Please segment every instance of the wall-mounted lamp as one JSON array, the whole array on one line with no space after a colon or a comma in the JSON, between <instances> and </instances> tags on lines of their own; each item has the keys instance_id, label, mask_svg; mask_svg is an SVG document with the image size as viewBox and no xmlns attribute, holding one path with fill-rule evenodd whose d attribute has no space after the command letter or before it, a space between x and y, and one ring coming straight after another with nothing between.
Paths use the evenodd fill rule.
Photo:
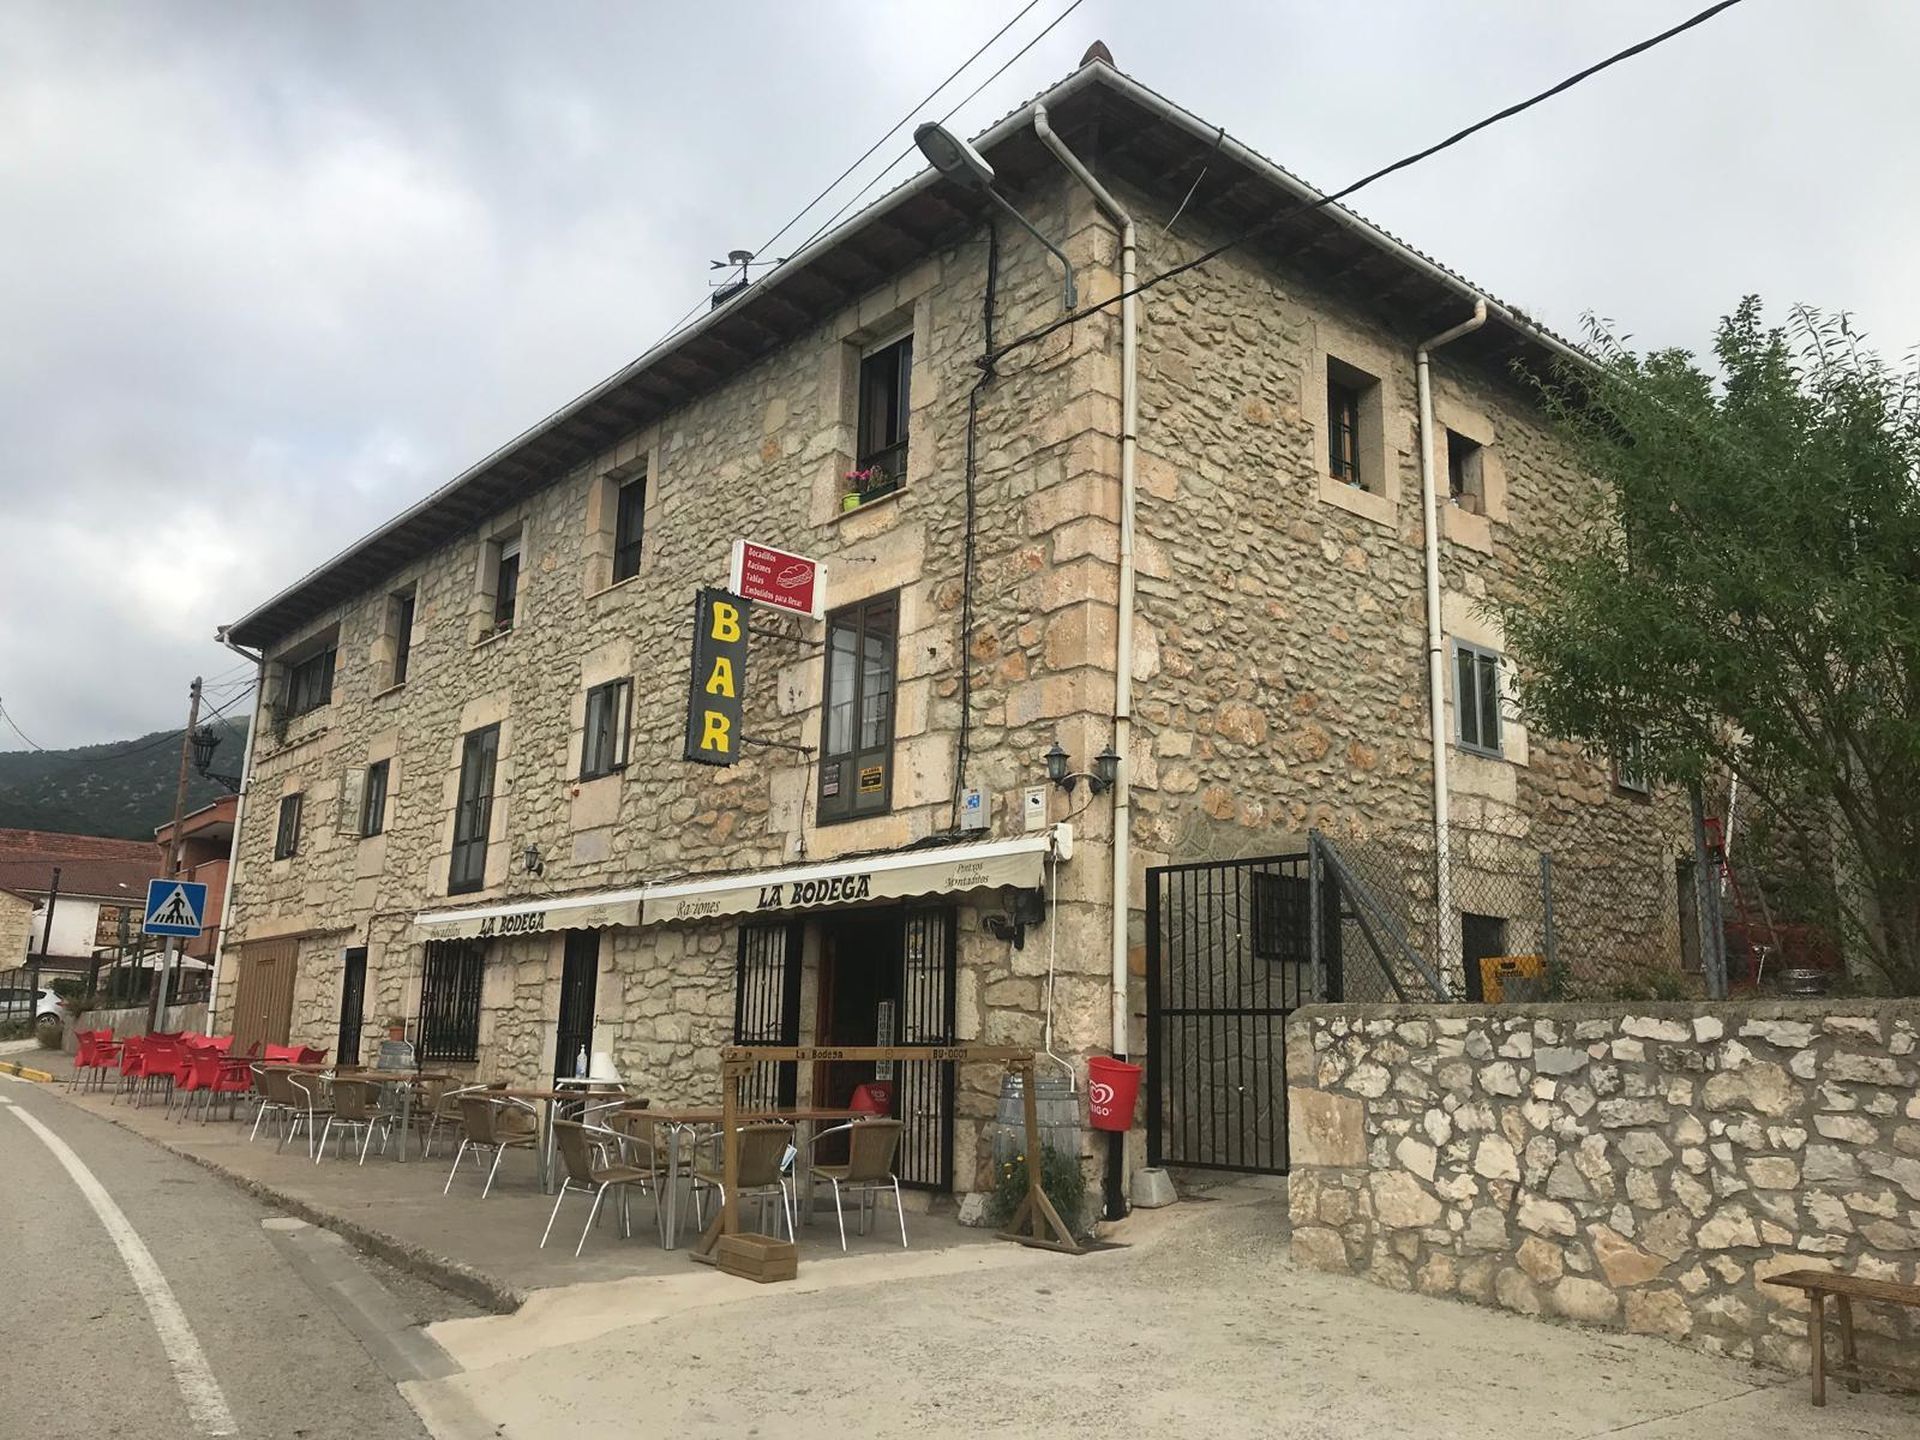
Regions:
<instances>
[{"instance_id":1,"label":"wall-mounted lamp","mask_svg":"<svg viewBox=\"0 0 1920 1440\"><path fill-rule=\"evenodd\" d=\"M1040 890L1005 885L1000 892L1004 913L986 915L982 922L988 933L997 938L1009 941L1015 949L1023 949L1026 929L1045 921L1047 911L1045 894Z\"/></svg>"},{"instance_id":2,"label":"wall-mounted lamp","mask_svg":"<svg viewBox=\"0 0 1920 1440\"><path fill-rule=\"evenodd\" d=\"M1064 306L1069 312L1076 307L1077 295L1073 268L1064 251L1045 236L995 188L996 176L991 164L969 143L934 121L915 128L915 143L934 168L947 178L967 188L983 193L1053 255L1064 270Z\"/></svg>"},{"instance_id":3,"label":"wall-mounted lamp","mask_svg":"<svg viewBox=\"0 0 1920 1440\"><path fill-rule=\"evenodd\" d=\"M1046 753L1044 759L1049 780L1070 795L1081 778L1087 779L1091 793L1097 795L1110 790L1117 779L1120 757L1109 744L1093 759L1091 772L1071 772L1068 754L1056 740Z\"/></svg>"},{"instance_id":4,"label":"wall-mounted lamp","mask_svg":"<svg viewBox=\"0 0 1920 1440\"><path fill-rule=\"evenodd\" d=\"M543 859L538 846L534 844L528 844L525 848L523 854L523 867L526 874L537 876L542 874L544 869Z\"/></svg>"},{"instance_id":5,"label":"wall-mounted lamp","mask_svg":"<svg viewBox=\"0 0 1920 1440\"><path fill-rule=\"evenodd\" d=\"M202 726L195 729L189 737L194 767L199 774L220 784L232 793L238 793L241 788L240 777L216 773L209 770L214 754L221 742L221 736L210 727Z\"/></svg>"}]
</instances>

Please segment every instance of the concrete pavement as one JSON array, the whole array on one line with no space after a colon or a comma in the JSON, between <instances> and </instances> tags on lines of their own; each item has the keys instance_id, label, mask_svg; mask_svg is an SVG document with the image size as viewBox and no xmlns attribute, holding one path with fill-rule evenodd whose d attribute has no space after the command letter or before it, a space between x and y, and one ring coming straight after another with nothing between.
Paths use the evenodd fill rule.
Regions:
<instances>
[{"instance_id":1,"label":"concrete pavement","mask_svg":"<svg viewBox=\"0 0 1920 1440\"><path fill-rule=\"evenodd\" d=\"M381 1366L339 1312L355 1308L317 1292L263 1227L271 1213L204 1170L67 1104L45 1086L0 1078L0 1354L0 1434L45 1440L125 1434L186 1438L215 1433L308 1440L414 1440L427 1434ZM465 1313L466 1307L442 1297L433 1314ZM416 1316L402 1303L396 1324L404 1333ZM355 1260L357 1275L380 1291L382 1283Z\"/></svg>"}]
</instances>

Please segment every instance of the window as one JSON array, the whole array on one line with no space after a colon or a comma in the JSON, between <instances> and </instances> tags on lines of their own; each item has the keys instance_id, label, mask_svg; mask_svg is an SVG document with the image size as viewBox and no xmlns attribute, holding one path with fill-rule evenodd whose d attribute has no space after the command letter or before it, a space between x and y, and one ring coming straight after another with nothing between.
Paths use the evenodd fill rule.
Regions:
<instances>
[{"instance_id":1,"label":"window","mask_svg":"<svg viewBox=\"0 0 1920 1440\"><path fill-rule=\"evenodd\" d=\"M413 588L390 597L390 622L394 636L394 648L390 685L397 686L406 682L410 661L412 631L415 617L417 593Z\"/></svg>"},{"instance_id":2,"label":"window","mask_svg":"<svg viewBox=\"0 0 1920 1440\"><path fill-rule=\"evenodd\" d=\"M417 1029L419 1059L426 1060L471 1062L477 1059L483 973L483 947L474 940L429 941L425 946L419 1019Z\"/></svg>"},{"instance_id":3,"label":"window","mask_svg":"<svg viewBox=\"0 0 1920 1440\"><path fill-rule=\"evenodd\" d=\"M898 611L898 595L888 595L836 611L828 619L822 752L819 777L818 814L823 822L882 813L890 808L893 701Z\"/></svg>"},{"instance_id":4,"label":"window","mask_svg":"<svg viewBox=\"0 0 1920 1440\"><path fill-rule=\"evenodd\" d=\"M492 629L495 634L512 630L516 616L517 594L521 563L521 543L518 535L496 542L497 553L494 571Z\"/></svg>"},{"instance_id":5,"label":"window","mask_svg":"<svg viewBox=\"0 0 1920 1440\"><path fill-rule=\"evenodd\" d=\"M1455 695L1456 733L1459 744L1464 748L1495 756L1501 754L1499 676L1500 658L1493 652L1462 642L1455 642Z\"/></svg>"},{"instance_id":6,"label":"window","mask_svg":"<svg viewBox=\"0 0 1920 1440\"><path fill-rule=\"evenodd\" d=\"M615 584L634 577L639 573L643 538L647 483L645 474L621 485L617 491L613 573L612 579Z\"/></svg>"},{"instance_id":7,"label":"window","mask_svg":"<svg viewBox=\"0 0 1920 1440\"><path fill-rule=\"evenodd\" d=\"M1482 479L1482 445L1449 428L1444 431L1446 447L1449 499L1461 508L1483 514L1485 509Z\"/></svg>"},{"instance_id":8,"label":"window","mask_svg":"<svg viewBox=\"0 0 1920 1440\"><path fill-rule=\"evenodd\" d=\"M866 353L860 364L856 472L871 472L858 491L864 500L893 492L905 481L908 457L912 339L911 334Z\"/></svg>"},{"instance_id":9,"label":"window","mask_svg":"<svg viewBox=\"0 0 1920 1440\"><path fill-rule=\"evenodd\" d=\"M366 767L360 822L361 837L371 837L383 833L390 771L390 760L381 760Z\"/></svg>"},{"instance_id":10,"label":"window","mask_svg":"<svg viewBox=\"0 0 1920 1440\"><path fill-rule=\"evenodd\" d=\"M1304 965L1311 962L1310 925L1310 881L1305 875L1279 870L1253 870L1251 876L1252 953L1260 959Z\"/></svg>"},{"instance_id":11,"label":"window","mask_svg":"<svg viewBox=\"0 0 1920 1440\"><path fill-rule=\"evenodd\" d=\"M464 740L458 789L448 893L462 893L480 890L484 885L493 788L500 728L496 725L469 733Z\"/></svg>"},{"instance_id":12,"label":"window","mask_svg":"<svg viewBox=\"0 0 1920 1440\"><path fill-rule=\"evenodd\" d=\"M1355 486L1362 486L1359 452L1359 417L1360 397L1357 389L1333 377L1330 368L1328 394L1329 473L1333 479Z\"/></svg>"},{"instance_id":13,"label":"window","mask_svg":"<svg viewBox=\"0 0 1920 1440\"><path fill-rule=\"evenodd\" d=\"M301 660L290 664L287 671L286 708L289 717L298 717L330 703L337 650L330 642L325 648Z\"/></svg>"},{"instance_id":14,"label":"window","mask_svg":"<svg viewBox=\"0 0 1920 1440\"><path fill-rule=\"evenodd\" d=\"M1629 793L1642 796L1650 795L1651 786L1645 765L1645 742L1643 736L1635 735L1627 743L1623 751L1616 759L1614 769L1614 780L1618 789Z\"/></svg>"},{"instance_id":15,"label":"window","mask_svg":"<svg viewBox=\"0 0 1920 1440\"><path fill-rule=\"evenodd\" d=\"M299 792L282 796L280 804L274 851L274 858L278 860L293 857L298 851L302 796Z\"/></svg>"},{"instance_id":16,"label":"window","mask_svg":"<svg viewBox=\"0 0 1920 1440\"><path fill-rule=\"evenodd\" d=\"M624 768L627 761L631 699L631 680L623 678L591 688L587 696L580 775L581 780L599 778Z\"/></svg>"}]
</instances>

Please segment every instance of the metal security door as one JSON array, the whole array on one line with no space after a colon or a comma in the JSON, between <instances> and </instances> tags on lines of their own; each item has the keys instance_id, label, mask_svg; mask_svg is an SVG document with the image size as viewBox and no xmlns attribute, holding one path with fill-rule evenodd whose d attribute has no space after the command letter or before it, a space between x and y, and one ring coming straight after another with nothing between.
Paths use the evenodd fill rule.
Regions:
<instances>
[{"instance_id":1,"label":"metal security door","mask_svg":"<svg viewBox=\"0 0 1920 1440\"><path fill-rule=\"evenodd\" d=\"M289 1037L297 955L297 941L281 941L247 945L239 950L233 1023L235 1056L262 1053L267 1044L287 1045Z\"/></svg>"},{"instance_id":2,"label":"metal security door","mask_svg":"<svg viewBox=\"0 0 1920 1440\"><path fill-rule=\"evenodd\" d=\"M803 925L798 920L744 925L740 928L736 970L736 1000L733 1036L734 1044L798 1046ZM793 1107L797 1098L797 1063L759 1064L743 1086L742 1095L749 1107Z\"/></svg>"},{"instance_id":3,"label":"metal security door","mask_svg":"<svg viewBox=\"0 0 1920 1440\"><path fill-rule=\"evenodd\" d=\"M1312 998L1310 870L1306 854L1150 868L1147 872L1148 1152L1150 1165L1283 1174L1288 1167L1284 1034L1287 1015Z\"/></svg>"},{"instance_id":4,"label":"metal security door","mask_svg":"<svg viewBox=\"0 0 1920 1440\"><path fill-rule=\"evenodd\" d=\"M597 973L599 964L600 932L591 928L566 931L559 1003L554 1066L555 1079L572 1076L581 1050L586 1049L590 1063L597 998Z\"/></svg>"},{"instance_id":5,"label":"metal security door","mask_svg":"<svg viewBox=\"0 0 1920 1440\"><path fill-rule=\"evenodd\" d=\"M354 947L344 950L339 1020L335 1052L337 1062L343 1064L360 1063L361 1053L367 953L366 947Z\"/></svg>"},{"instance_id":6,"label":"metal security door","mask_svg":"<svg viewBox=\"0 0 1920 1440\"><path fill-rule=\"evenodd\" d=\"M933 1046L954 1044L956 939L953 910L943 905L905 909L896 1037L881 1037L880 1043ZM903 1123L898 1175L902 1186L944 1192L952 1188L953 1121L955 1104L955 1068L951 1061L900 1061L895 1067L895 1114Z\"/></svg>"}]
</instances>

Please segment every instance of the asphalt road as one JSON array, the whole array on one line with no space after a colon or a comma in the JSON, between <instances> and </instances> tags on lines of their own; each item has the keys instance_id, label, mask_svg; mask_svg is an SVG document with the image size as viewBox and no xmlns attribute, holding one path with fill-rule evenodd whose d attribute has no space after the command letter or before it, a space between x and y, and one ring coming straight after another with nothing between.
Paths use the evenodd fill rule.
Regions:
<instances>
[{"instance_id":1,"label":"asphalt road","mask_svg":"<svg viewBox=\"0 0 1920 1440\"><path fill-rule=\"evenodd\" d=\"M395 1387L393 1371L420 1342L408 1323L421 1317L418 1296L398 1295L333 1237L279 1217L201 1168L60 1100L46 1088L0 1076L0 1435L28 1440L68 1440L121 1434L184 1439L218 1433L272 1440L414 1440L427 1434ZM23 1115L52 1132L97 1184L73 1171ZM372 1298L355 1310L342 1293Z\"/></svg>"}]
</instances>

